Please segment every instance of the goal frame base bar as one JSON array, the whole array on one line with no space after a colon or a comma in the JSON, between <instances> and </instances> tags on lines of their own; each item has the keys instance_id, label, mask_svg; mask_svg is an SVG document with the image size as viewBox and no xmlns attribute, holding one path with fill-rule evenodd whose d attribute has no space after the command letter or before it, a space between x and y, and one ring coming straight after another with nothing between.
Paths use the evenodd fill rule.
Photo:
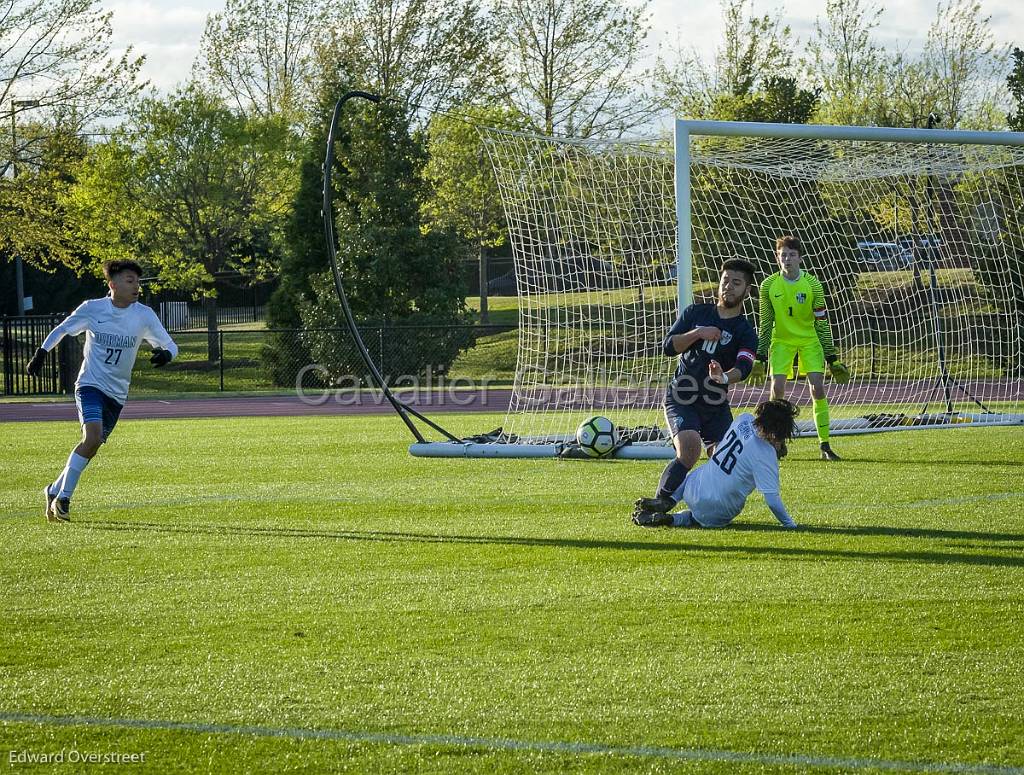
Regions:
<instances>
[{"instance_id":1,"label":"goal frame base bar","mask_svg":"<svg viewBox=\"0 0 1024 775\"><path fill-rule=\"evenodd\" d=\"M409 451L412 456L439 458L500 458L515 459L538 458L562 458L561 452L567 446L559 443L536 444L518 443L489 443L469 442L460 444L451 442L428 442L410 444ZM651 460L670 459L675 455L672 448L663 444L628 445L600 459L601 460L621 459L638 460ZM588 460L599 460L598 458L588 458Z\"/></svg>"},{"instance_id":2,"label":"goal frame base bar","mask_svg":"<svg viewBox=\"0 0 1024 775\"><path fill-rule=\"evenodd\" d=\"M920 417L893 418L892 424L879 425L866 418L857 418L836 421L830 428L830 436L848 436L897 431L955 429L1006 426L1024 426L1024 414L957 414L953 416L931 415ZM570 445L566 442L530 443L482 443L478 441L453 442L416 442L409 447L409 453L416 457L441 458L494 458L517 459L540 458L561 458L564 450ZM666 443L645 442L623 446L600 460L667 460L674 457L674 448ZM801 428L798 438L812 438L817 435L812 426Z\"/></svg>"}]
</instances>

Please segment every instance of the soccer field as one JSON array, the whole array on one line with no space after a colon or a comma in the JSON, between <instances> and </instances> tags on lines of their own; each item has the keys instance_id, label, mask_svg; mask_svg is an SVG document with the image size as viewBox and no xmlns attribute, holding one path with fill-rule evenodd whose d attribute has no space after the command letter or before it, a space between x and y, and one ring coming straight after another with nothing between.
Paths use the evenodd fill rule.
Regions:
<instances>
[{"instance_id":1,"label":"soccer field","mask_svg":"<svg viewBox=\"0 0 1024 775\"><path fill-rule=\"evenodd\" d=\"M13 772L31 767L16 756L144 754L145 762L112 767L116 772L694 772L698 773L927 772L1024 773L1024 433L1014 428L931 431L837 439L842 464L823 464L812 441L796 441L782 467L783 496L803 530L782 531L756 493L733 528L718 531L639 529L628 523L634 497L651 494L661 463L415 459L407 455L408 436L395 417L124 421L81 479L68 526L44 523L41 488L57 473L78 435L76 423L0 424L0 542L0 752ZM445 417L454 432L478 432L501 423L497 415ZM78 761L56 771L112 770Z\"/></svg>"}]
</instances>

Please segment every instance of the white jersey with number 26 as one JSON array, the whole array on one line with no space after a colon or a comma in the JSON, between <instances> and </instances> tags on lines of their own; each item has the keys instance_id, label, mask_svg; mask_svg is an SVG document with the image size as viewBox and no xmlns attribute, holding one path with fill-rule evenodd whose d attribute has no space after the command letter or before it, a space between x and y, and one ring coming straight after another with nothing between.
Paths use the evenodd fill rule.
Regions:
<instances>
[{"instance_id":1,"label":"white jersey with number 26","mask_svg":"<svg viewBox=\"0 0 1024 775\"><path fill-rule=\"evenodd\" d=\"M173 358L179 350L152 309L136 301L125 308L116 307L109 296L84 302L52 331L41 347L50 351L66 335L75 336L85 331L84 359L76 383L76 387L93 386L121 404L126 403L132 370L141 340L171 352Z\"/></svg>"},{"instance_id":2,"label":"white jersey with number 26","mask_svg":"<svg viewBox=\"0 0 1024 775\"><path fill-rule=\"evenodd\" d=\"M745 413L738 416L730 426L711 459L693 471L684 482L682 496L697 522L706 527L721 527L730 523L743 509L746 499L756 487L765 496L778 495L780 491L779 465L775 448L757 434L751 414Z\"/></svg>"}]
</instances>

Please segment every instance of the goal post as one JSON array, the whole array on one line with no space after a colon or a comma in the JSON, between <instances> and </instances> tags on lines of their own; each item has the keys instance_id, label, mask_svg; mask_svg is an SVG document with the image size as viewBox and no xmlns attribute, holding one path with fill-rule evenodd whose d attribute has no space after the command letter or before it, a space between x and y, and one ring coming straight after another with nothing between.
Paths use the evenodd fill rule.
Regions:
<instances>
[{"instance_id":1,"label":"goal post","mask_svg":"<svg viewBox=\"0 0 1024 775\"><path fill-rule=\"evenodd\" d=\"M572 452L575 427L590 414L607 414L629 442L615 456L630 458L672 457L660 406L676 362L661 353L662 338L680 310L693 301L713 301L721 262L738 256L754 262L759 281L776 270L773 244L782 233L800 237L805 267L824 282L837 349L854 374L849 385L828 385L833 434L1022 423L1024 323L1024 133L692 121L676 121L674 140L585 141L485 129L482 133L506 213L513 250L520 317L517 369L509 408L500 431L466 441L412 445L412 454L438 456L550 457ZM740 384L730 391L734 411L766 398L765 385ZM797 404L810 405L804 382L788 390ZM801 433L813 436L813 420L803 419ZM756 325L756 298L744 310Z\"/></svg>"}]
</instances>

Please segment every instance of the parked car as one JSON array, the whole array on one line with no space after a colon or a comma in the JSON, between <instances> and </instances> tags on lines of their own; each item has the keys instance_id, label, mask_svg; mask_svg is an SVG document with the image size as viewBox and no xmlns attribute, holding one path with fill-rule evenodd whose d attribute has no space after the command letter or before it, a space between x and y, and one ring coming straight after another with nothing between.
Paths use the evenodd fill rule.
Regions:
<instances>
[{"instance_id":1,"label":"parked car","mask_svg":"<svg viewBox=\"0 0 1024 775\"><path fill-rule=\"evenodd\" d=\"M941 236L934 234L907 234L897 238L896 243L910 251L919 263L937 262L941 260L940 249L943 244Z\"/></svg>"},{"instance_id":2,"label":"parked car","mask_svg":"<svg viewBox=\"0 0 1024 775\"><path fill-rule=\"evenodd\" d=\"M857 243L858 259L863 269L868 270L881 271L907 269L913 265L914 257L913 250L903 245L896 243L862 241Z\"/></svg>"},{"instance_id":3,"label":"parked car","mask_svg":"<svg viewBox=\"0 0 1024 775\"><path fill-rule=\"evenodd\" d=\"M911 249L915 247L927 249L937 249L942 246L943 242L941 236L934 234L908 234L899 236L896 240L896 243L907 249Z\"/></svg>"}]
</instances>

